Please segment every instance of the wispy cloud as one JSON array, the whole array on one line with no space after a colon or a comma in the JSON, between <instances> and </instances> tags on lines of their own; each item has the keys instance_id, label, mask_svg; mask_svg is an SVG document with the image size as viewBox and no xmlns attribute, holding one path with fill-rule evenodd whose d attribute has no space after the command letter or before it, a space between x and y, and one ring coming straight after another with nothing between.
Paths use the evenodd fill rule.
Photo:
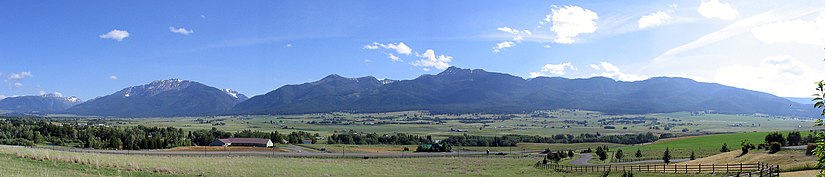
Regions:
<instances>
[{"instance_id":1,"label":"wispy cloud","mask_svg":"<svg viewBox=\"0 0 825 177\"><path fill-rule=\"evenodd\" d=\"M178 28L174 27L169 27L170 32L176 33L184 35L188 35L194 33L194 31L190 29L188 29L181 27Z\"/></svg>"},{"instance_id":2,"label":"wispy cloud","mask_svg":"<svg viewBox=\"0 0 825 177\"><path fill-rule=\"evenodd\" d=\"M552 64L545 64L540 71L530 73L530 77L533 78L543 76L549 76L553 75L558 76L564 75L567 69L574 70L579 70L569 62L564 62L566 63Z\"/></svg>"}]
</instances>

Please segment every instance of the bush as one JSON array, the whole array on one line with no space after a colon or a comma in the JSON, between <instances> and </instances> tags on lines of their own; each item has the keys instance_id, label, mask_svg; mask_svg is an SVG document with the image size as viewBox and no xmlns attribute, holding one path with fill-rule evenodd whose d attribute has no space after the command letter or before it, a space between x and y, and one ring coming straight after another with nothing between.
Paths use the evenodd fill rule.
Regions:
<instances>
[{"instance_id":1,"label":"bush","mask_svg":"<svg viewBox=\"0 0 825 177\"><path fill-rule=\"evenodd\" d=\"M813 150L818 146L815 144L808 144L806 148L806 155L808 156L812 156L813 154Z\"/></svg>"},{"instance_id":2,"label":"bush","mask_svg":"<svg viewBox=\"0 0 825 177\"><path fill-rule=\"evenodd\" d=\"M34 142L21 138L17 138L13 139L0 139L0 144L10 145L25 146L34 146Z\"/></svg>"},{"instance_id":3,"label":"bush","mask_svg":"<svg viewBox=\"0 0 825 177\"><path fill-rule=\"evenodd\" d=\"M770 149L769 153L773 154L774 153L779 152L781 149L781 144L777 142L771 142L770 145Z\"/></svg>"}]
</instances>

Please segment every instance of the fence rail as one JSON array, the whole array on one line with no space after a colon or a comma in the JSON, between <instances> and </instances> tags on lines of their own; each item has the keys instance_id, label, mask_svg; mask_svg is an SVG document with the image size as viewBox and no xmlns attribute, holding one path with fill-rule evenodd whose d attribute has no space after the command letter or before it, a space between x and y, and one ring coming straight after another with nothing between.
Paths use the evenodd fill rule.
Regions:
<instances>
[{"instance_id":1,"label":"fence rail","mask_svg":"<svg viewBox=\"0 0 825 177\"><path fill-rule=\"evenodd\" d=\"M551 169L562 172L575 173L604 172L609 172L614 171L623 172L657 173L681 173L685 174L696 173L723 173L736 174L736 176L743 175L752 176L750 175L766 176L770 177L779 176L779 165L773 165L760 162L756 164L745 164L741 163L737 164L699 164L695 165L687 164L656 164L634 165L615 165L593 166L576 166L553 164L546 164L536 163L535 167L542 169Z\"/></svg>"},{"instance_id":2,"label":"fence rail","mask_svg":"<svg viewBox=\"0 0 825 177\"><path fill-rule=\"evenodd\" d=\"M660 157L649 157L645 158L630 158L616 159L614 158L609 162L614 163L633 162L642 161L657 160L662 161L664 160ZM690 157L673 157L670 159L690 159ZM700 157L695 157L698 158L702 158Z\"/></svg>"}]
</instances>

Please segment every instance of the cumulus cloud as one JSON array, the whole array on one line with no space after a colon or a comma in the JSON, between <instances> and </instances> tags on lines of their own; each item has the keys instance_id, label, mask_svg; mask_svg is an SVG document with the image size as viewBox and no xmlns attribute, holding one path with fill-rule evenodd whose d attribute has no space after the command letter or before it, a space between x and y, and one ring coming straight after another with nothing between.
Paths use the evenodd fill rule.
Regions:
<instances>
[{"instance_id":1,"label":"cumulus cloud","mask_svg":"<svg viewBox=\"0 0 825 177\"><path fill-rule=\"evenodd\" d=\"M374 62L372 60L366 59L364 61L365 63L369 63Z\"/></svg>"},{"instance_id":2,"label":"cumulus cloud","mask_svg":"<svg viewBox=\"0 0 825 177\"><path fill-rule=\"evenodd\" d=\"M715 74L715 81L721 84L771 93L781 96L789 96L794 97L807 96L811 89L810 85L814 81L821 80L821 73L818 74L814 69L788 55L764 58L759 64L749 65L738 64L719 68Z\"/></svg>"},{"instance_id":3,"label":"cumulus cloud","mask_svg":"<svg viewBox=\"0 0 825 177\"><path fill-rule=\"evenodd\" d=\"M117 76L111 75L113 76L109 76L109 79L113 80L117 80L119 78Z\"/></svg>"},{"instance_id":4,"label":"cumulus cloud","mask_svg":"<svg viewBox=\"0 0 825 177\"><path fill-rule=\"evenodd\" d=\"M496 53L500 52L502 49L509 48L515 46L515 43L510 41L502 41L504 42L497 43L495 47L494 46L492 52Z\"/></svg>"},{"instance_id":5,"label":"cumulus cloud","mask_svg":"<svg viewBox=\"0 0 825 177\"><path fill-rule=\"evenodd\" d=\"M550 30L556 33L555 42L563 44L570 44L574 42L574 38L582 34L594 33L597 28L596 20L598 19L598 14L588 9L577 6L565 6L563 7L553 7L551 15L547 15L544 21L552 24Z\"/></svg>"},{"instance_id":6,"label":"cumulus cloud","mask_svg":"<svg viewBox=\"0 0 825 177\"><path fill-rule=\"evenodd\" d=\"M27 78L34 76L30 73L32 72L21 72L17 73L12 73L8 74L8 79L13 80L19 80L17 81Z\"/></svg>"},{"instance_id":7,"label":"cumulus cloud","mask_svg":"<svg viewBox=\"0 0 825 177\"><path fill-rule=\"evenodd\" d=\"M432 68L441 69L446 69L450 66L449 62L453 61L451 56L443 55L436 55L433 49L428 49L422 54L415 53L417 54L415 55L421 59L415 61L411 63L413 66L417 66L422 67L425 71L429 71L431 67Z\"/></svg>"},{"instance_id":8,"label":"cumulus cloud","mask_svg":"<svg viewBox=\"0 0 825 177\"><path fill-rule=\"evenodd\" d=\"M375 43L368 45L366 45L362 48L366 49L373 50L381 48L393 50L397 53L399 54L408 55L412 54L412 49L408 46L402 42L397 43L381 44L383 43L373 42Z\"/></svg>"},{"instance_id":9,"label":"cumulus cloud","mask_svg":"<svg viewBox=\"0 0 825 177\"><path fill-rule=\"evenodd\" d=\"M536 72L531 72L529 77L533 78L543 76L557 75L556 76L564 75L567 69L575 70L579 70L569 62L565 62L567 63L553 64L548 64L544 65L540 71Z\"/></svg>"},{"instance_id":10,"label":"cumulus cloud","mask_svg":"<svg viewBox=\"0 0 825 177\"><path fill-rule=\"evenodd\" d=\"M752 34L759 40L768 44L779 43L796 43L816 45L820 45L825 44L825 12L820 12L819 16L814 21L808 21L799 19L790 21L782 21L763 25L756 27L751 30Z\"/></svg>"},{"instance_id":11,"label":"cumulus cloud","mask_svg":"<svg viewBox=\"0 0 825 177\"><path fill-rule=\"evenodd\" d=\"M13 83L13 87L18 88L23 86L23 84L18 82L17 83Z\"/></svg>"},{"instance_id":12,"label":"cumulus cloud","mask_svg":"<svg viewBox=\"0 0 825 177\"><path fill-rule=\"evenodd\" d=\"M286 48L290 48L294 46L291 44L286 44L282 47Z\"/></svg>"},{"instance_id":13,"label":"cumulus cloud","mask_svg":"<svg viewBox=\"0 0 825 177\"><path fill-rule=\"evenodd\" d=\"M641 29L658 26L664 24L667 20L671 18L671 16L666 12L662 11L658 11L641 17L638 21L638 28Z\"/></svg>"},{"instance_id":14,"label":"cumulus cloud","mask_svg":"<svg viewBox=\"0 0 825 177\"><path fill-rule=\"evenodd\" d=\"M115 29L105 34L99 35L100 38L105 39L112 39L117 41L121 41L126 38L130 36L130 34L128 31Z\"/></svg>"},{"instance_id":15,"label":"cumulus cloud","mask_svg":"<svg viewBox=\"0 0 825 177\"><path fill-rule=\"evenodd\" d=\"M732 20L737 18L738 11L732 7L729 3L723 3L718 0L702 0L701 4L697 10L702 16L709 18L718 18L724 20Z\"/></svg>"},{"instance_id":16,"label":"cumulus cloud","mask_svg":"<svg viewBox=\"0 0 825 177\"><path fill-rule=\"evenodd\" d=\"M591 64L590 67L599 70L603 72L598 74L592 72L591 76L599 76L611 78L622 81L636 81L648 79L649 77L637 75L635 74L630 74L622 72L619 68L612 64L607 62L601 62L597 65L595 64Z\"/></svg>"},{"instance_id":17,"label":"cumulus cloud","mask_svg":"<svg viewBox=\"0 0 825 177\"><path fill-rule=\"evenodd\" d=\"M182 27L178 28L174 27L169 27L170 32L176 33L184 35L190 35L188 34L194 33L194 31L190 29L187 29Z\"/></svg>"}]
</instances>

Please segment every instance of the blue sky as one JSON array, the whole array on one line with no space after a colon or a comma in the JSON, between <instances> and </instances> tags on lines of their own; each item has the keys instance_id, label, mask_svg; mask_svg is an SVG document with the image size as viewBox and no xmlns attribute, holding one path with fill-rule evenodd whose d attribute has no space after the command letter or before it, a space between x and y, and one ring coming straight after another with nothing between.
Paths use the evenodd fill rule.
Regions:
<instances>
[{"instance_id":1,"label":"blue sky","mask_svg":"<svg viewBox=\"0 0 825 177\"><path fill-rule=\"evenodd\" d=\"M601 76L627 81L635 81L657 76L684 77L772 93L781 96L809 96L812 92L812 82L825 78L825 50L825 2L809 1L711 0L641 1L467 1L172 1L147 2L143 1L85 1L81 2L61 1L0 1L0 59L1 97L59 92L66 96L77 96L85 100L106 95L127 87L162 79L177 78L197 81L220 88L230 88L250 96L263 94L286 84L297 84L316 80L333 73L348 77L372 76L393 79L412 79L422 74L435 74L450 66L508 73L522 77L555 76L574 78Z\"/></svg>"}]
</instances>

